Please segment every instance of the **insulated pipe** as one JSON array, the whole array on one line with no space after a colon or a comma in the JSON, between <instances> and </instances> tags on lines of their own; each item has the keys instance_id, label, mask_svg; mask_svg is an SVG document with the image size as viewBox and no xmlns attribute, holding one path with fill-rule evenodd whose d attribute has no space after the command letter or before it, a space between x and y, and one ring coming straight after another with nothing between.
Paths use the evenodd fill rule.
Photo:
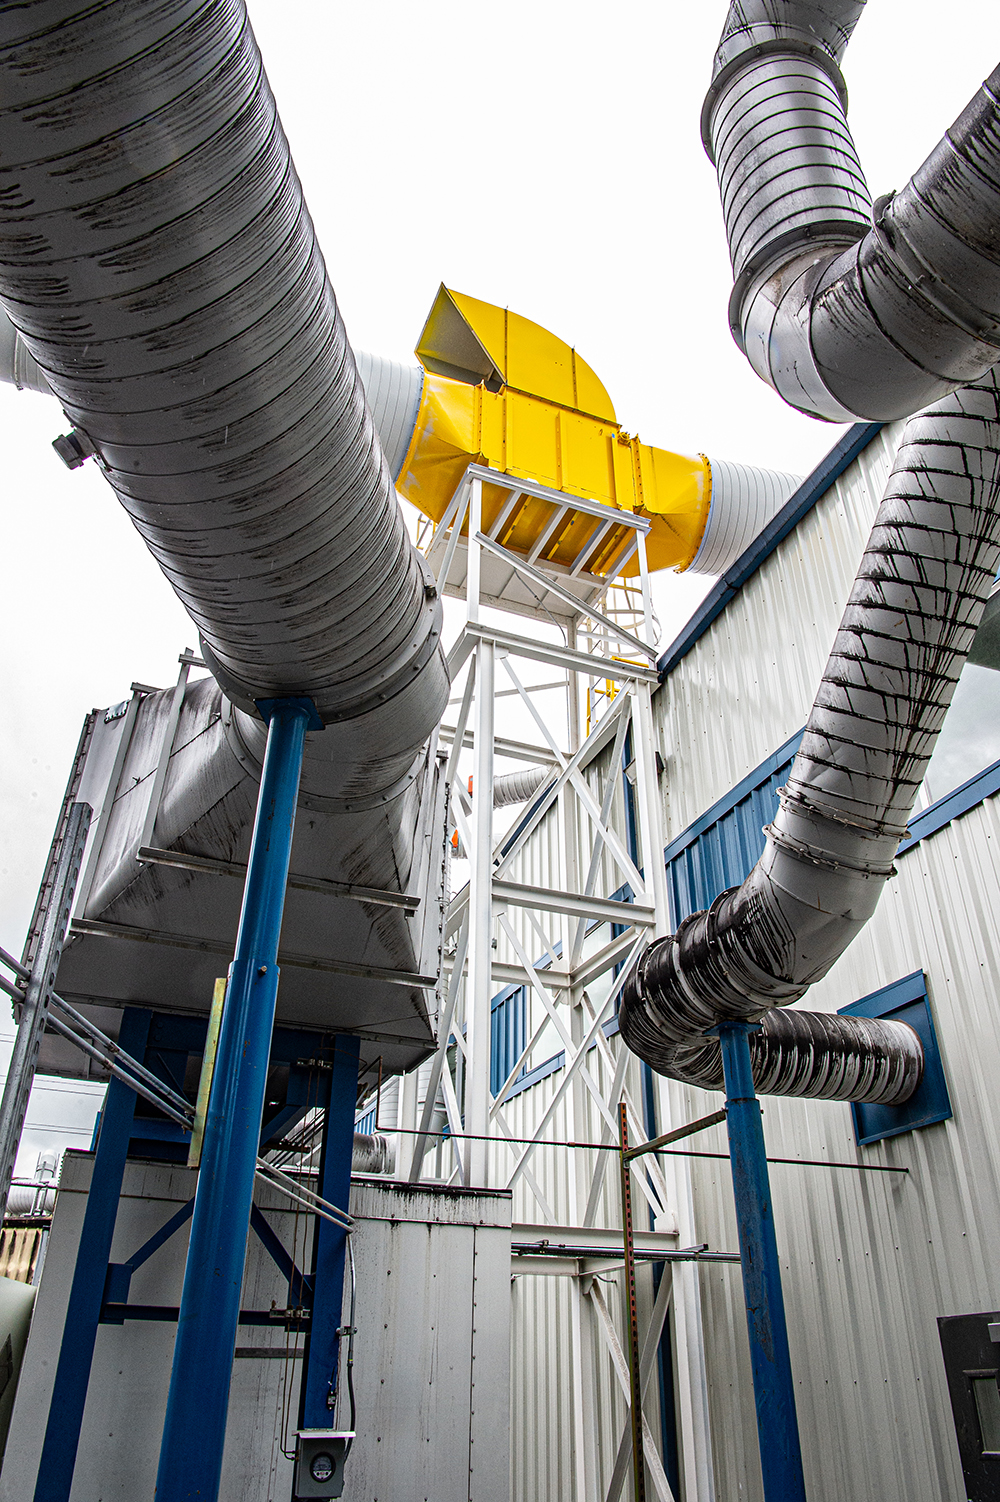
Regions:
<instances>
[{"instance_id":1,"label":"insulated pipe","mask_svg":"<svg viewBox=\"0 0 1000 1502\"><path fill-rule=\"evenodd\" d=\"M768 827L765 852L743 885L720 895L709 910L686 918L676 934L653 943L640 958L623 992L619 1025L629 1047L656 1068L670 1067L677 1045L691 1045L724 1020L756 1021L772 1007L789 1005L826 974L870 916L892 869L892 861L1000 564L1000 390L993 373L945 398L908 423L774 824Z\"/></svg>"},{"instance_id":2,"label":"insulated pipe","mask_svg":"<svg viewBox=\"0 0 1000 1502\"><path fill-rule=\"evenodd\" d=\"M0 12L0 298L70 420L86 435L117 494L201 632L204 657L231 700L252 715L256 699L308 695L324 723L352 726L349 755L378 787L381 757L416 751L439 719L448 688L434 584L408 538L242 0L135 0L127 6L51 0Z\"/></svg>"},{"instance_id":3,"label":"insulated pipe","mask_svg":"<svg viewBox=\"0 0 1000 1502\"><path fill-rule=\"evenodd\" d=\"M683 572L716 575L722 573L736 561L798 488L802 481L800 476L708 457L710 476L710 504L705 530L697 551Z\"/></svg>"},{"instance_id":4,"label":"insulated pipe","mask_svg":"<svg viewBox=\"0 0 1000 1502\"><path fill-rule=\"evenodd\" d=\"M493 807L499 808L525 802L533 797L545 785L554 778L551 768L535 767L495 777L493 787Z\"/></svg>"},{"instance_id":5,"label":"insulated pipe","mask_svg":"<svg viewBox=\"0 0 1000 1502\"><path fill-rule=\"evenodd\" d=\"M748 1040L756 1093L898 1106L911 1098L922 1080L924 1064L923 1048L917 1033L906 1024L886 1019L872 1019L802 1011L797 1008L770 1010ZM724 1072L719 1041L713 1036L693 1045L673 1048L660 1071L668 1076L706 1089L723 1090Z\"/></svg>"},{"instance_id":6,"label":"insulated pipe","mask_svg":"<svg viewBox=\"0 0 1000 1502\"><path fill-rule=\"evenodd\" d=\"M864 0L734 0L722 35L702 118L703 139L718 174L735 281L729 312L733 335L757 372L794 408L835 421L898 418L985 374L1000 352L1000 264L995 249L1000 199L1000 70L992 75L903 190L872 205L846 120L846 88L838 65Z\"/></svg>"}]
</instances>

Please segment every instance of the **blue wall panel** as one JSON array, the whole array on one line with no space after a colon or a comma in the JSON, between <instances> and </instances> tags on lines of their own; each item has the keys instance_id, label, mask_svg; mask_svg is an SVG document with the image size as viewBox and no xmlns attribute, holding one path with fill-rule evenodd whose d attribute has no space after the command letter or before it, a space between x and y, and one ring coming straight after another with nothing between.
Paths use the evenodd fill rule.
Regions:
<instances>
[{"instance_id":1,"label":"blue wall panel","mask_svg":"<svg viewBox=\"0 0 1000 1502\"><path fill-rule=\"evenodd\" d=\"M772 821L778 809L778 789L784 783L801 739L801 732L784 745L666 847L665 855L672 925L675 929L687 915L707 908L720 893L741 883L751 871L765 848L764 826Z\"/></svg>"}]
</instances>

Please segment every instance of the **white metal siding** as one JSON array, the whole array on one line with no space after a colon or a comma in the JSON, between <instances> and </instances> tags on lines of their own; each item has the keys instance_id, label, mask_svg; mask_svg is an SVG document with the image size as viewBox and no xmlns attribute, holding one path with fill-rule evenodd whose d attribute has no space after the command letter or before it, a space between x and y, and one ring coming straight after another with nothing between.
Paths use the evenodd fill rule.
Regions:
<instances>
[{"instance_id":1,"label":"white metal siding","mask_svg":"<svg viewBox=\"0 0 1000 1502\"><path fill-rule=\"evenodd\" d=\"M955 1117L947 1122L858 1150L846 1104L765 1099L765 1133L772 1156L908 1166L909 1175L865 1174L842 1169L772 1165L771 1178L810 1502L962 1501L965 1497L935 1318L1000 1306L1000 1278L994 1253L1000 1239L1000 1137L996 1118L1000 961L1000 803L992 798L904 854L870 925L803 1005L832 1011L919 968L925 971ZM654 700L668 753L667 836L675 836L804 723L889 466L898 429L884 430L713 624ZM739 1269L717 1268L702 1274L718 1495L756 1502L762 1496ZM691 1159L699 1238L715 1245L736 1244L728 1163ZM677 1119L692 1119L719 1104L716 1095L662 1081L663 1106ZM726 1150L719 1127L696 1143L701 1150Z\"/></svg>"}]
</instances>

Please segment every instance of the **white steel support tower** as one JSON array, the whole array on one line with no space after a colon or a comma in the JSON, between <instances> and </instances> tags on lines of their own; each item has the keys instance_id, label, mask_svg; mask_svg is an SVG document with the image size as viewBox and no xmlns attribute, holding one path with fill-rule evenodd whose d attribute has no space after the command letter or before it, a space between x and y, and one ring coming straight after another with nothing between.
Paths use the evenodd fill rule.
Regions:
<instances>
[{"instance_id":1,"label":"white steel support tower","mask_svg":"<svg viewBox=\"0 0 1000 1502\"><path fill-rule=\"evenodd\" d=\"M468 884L452 898L447 920L437 1055L400 1084L396 1174L514 1190L515 1245L546 1244L545 1255L521 1254L519 1271L571 1278L569 1342L574 1383L571 1442L574 1502L615 1502L630 1475L629 1378L613 1293L595 1274L619 1268L618 1161L609 1151L552 1151L553 1141L615 1143L619 1101L627 1102L631 1142L648 1141L639 1064L615 1035L616 1002L632 964L647 940L670 931L651 691L657 684L655 626L645 557L646 518L471 464L434 533L421 539L441 593L464 600L465 622L449 657L458 710L453 726L442 726L453 823L469 865ZM671 1302L678 1367L683 1493L688 1502L711 1502L713 1494L697 1266L668 1261L647 1318L642 1373L649 1395L660 1336ZM633 1196L643 1214L636 1244L646 1251L687 1249L695 1240L684 1160L645 1157L633 1173ZM506 834L493 830L497 760L529 765L527 809ZM606 1485L596 1452L597 1400L602 1368L623 1414L614 1473ZM523 988L523 1024L507 1037L507 1056L495 1048L496 998L506 990ZM545 556L570 514L592 520L573 564L552 563ZM526 555L503 546L520 508L529 501L541 516L535 544ZM589 574L585 564L613 527L628 529L611 571ZM508 738L497 714L512 700L536 728L531 742ZM544 1091L517 1089L527 1074L560 1049L564 1062ZM647 1434L650 1485L663 1502L674 1502L653 1438ZM541 712L538 692L563 689L565 716ZM535 663L559 672L556 684L525 682ZM519 617L527 629L514 631L493 622L497 609ZM637 579L626 581L621 572L637 554Z\"/></svg>"}]
</instances>

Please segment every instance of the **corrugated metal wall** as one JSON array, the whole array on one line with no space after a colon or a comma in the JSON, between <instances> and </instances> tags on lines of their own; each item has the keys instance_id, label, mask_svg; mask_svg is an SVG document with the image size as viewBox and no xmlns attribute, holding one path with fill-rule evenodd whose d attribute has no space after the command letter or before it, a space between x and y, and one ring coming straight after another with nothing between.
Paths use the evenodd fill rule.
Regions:
<instances>
[{"instance_id":1,"label":"corrugated metal wall","mask_svg":"<svg viewBox=\"0 0 1000 1502\"><path fill-rule=\"evenodd\" d=\"M769 1153L778 1157L909 1168L908 1174L774 1164L771 1177L810 1502L964 1501L964 1490L936 1325L937 1316L991 1310L1000 1306L1000 1134L996 1118L1000 961L1000 804L992 798L903 854L872 923L804 1004L831 1012L917 969L925 970L955 1119L859 1150L846 1104L766 1099L763 1114ZM886 429L746 586L677 668L654 702L668 759L667 838L675 838L803 725L890 463L898 429ZM718 1496L758 1502L762 1494L739 1274L718 1268L702 1275ZM692 1160L698 1236L715 1246L736 1244L728 1166L724 1161ZM689 1120L718 1105L717 1095L660 1081L664 1112ZM706 1150L725 1151L724 1131L717 1127L697 1144Z\"/></svg>"},{"instance_id":2,"label":"corrugated metal wall","mask_svg":"<svg viewBox=\"0 0 1000 1502\"><path fill-rule=\"evenodd\" d=\"M858 1149L848 1105L766 1099L765 1128L770 1155L796 1160L770 1168L810 1502L965 1502L963 1485L936 1325L937 1316L1000 1308L1000 1138L994 1105L1000 1073L1000 801L991 798L903 854L872 923L805 1004L831 1012L916 970L924 969L954 1111L953 1120ZM653 702L667 772L662 781L668 843L679 837L802 729L891 464L901 425L884 429L734 599L676 668ZM521 1278L514 1293L514 1497L520 1502L572 1496L573 1392L586 1385L575 1366L570 1280ZM762 1496L739 1267L699 1268L706 1336L717 1498L759 1502ZM708 886L738 880L782 776L779 767L695 850L701 835L674 847L674 911L699 905ZM671 1160L691 1169L696 1239L729 1250L737 1243L724 1128L713 1128L695 1147L721 1157ZM624 1411L599 1340L588 1349L597 1471L604 1476ZM571 1158L557 1149L539 1148L532 1161L537 1189L560 1219L574 1216ZM573 889L572 873L557 870L555 819L548 819L511 873L514 879ZM660 1129L717 1108L719 1096L659 1080L657 1110ZM563 1077L557 1072L513 1099L506 1112L511 1132L527 1136ZM600 1134L601 1122L588 1100L556 1111L551 1136ZM515 1193L515 1220L539 1214L533 1190L521 1183ZM599 1221L617 1223L616 1184L609 1175ZM540 952L525 913L510 914L531 954ZM832 1163L908 1167L907 1174L828 1167ZM497 1149L497 1178L512 1162L511 1149ZM598 890L610 893L619 883L609 867ZM621 799L613 817L624 834Z\"/></svg>"}]
</instances>

